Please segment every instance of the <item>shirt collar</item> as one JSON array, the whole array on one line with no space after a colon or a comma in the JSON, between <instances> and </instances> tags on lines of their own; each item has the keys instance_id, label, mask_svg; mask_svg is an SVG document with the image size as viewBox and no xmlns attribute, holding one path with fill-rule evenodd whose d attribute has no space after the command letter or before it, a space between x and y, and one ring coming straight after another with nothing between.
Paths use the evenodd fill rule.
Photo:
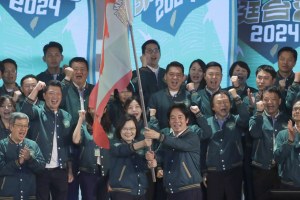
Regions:
<instances>
[{"instance_id":1,"label":"shirt collar","mask_svg":"<svg viewBox=\"0 0 300 200\"><path fill-rule=\"evenodd\" d=\"M86 81L82 88L80 88L76 83L72 82L77 89L80 90L84 89L86 86Z\"/></svg>"},{"instance_id":2,"label":"shirt collar","mask_svg":"<svg viewBox=\"0 0 300 200\"><path fill-rule=\"evenodd\" d=\"M178 138L178 137L184 133L188 128L187 126L187 128L176 135L175 134L172 128L170 128L170 132L173 136Z\"/></svg>"},{"instance_id":3,"label":"shirt collar","mask_svg":"<svg viewBox=\"0 0 300 200\"><path fill-rule=\"evenodd\" d=\"M284 79L286 78L283 77L282 76L279 72L278 70L277 73L277 78L278 76L279 80ZM291 74L287 77L287 79L292 78L294 77L294 73L292 70Z\"/></svg>"},{"instance_id":4,"label":"shirt collar","mask_svg":"<svg viewBox=\"0 0 300 200\"><path fill-rule=\"evenodd\" d=\"M159 67L158 65L157 68L154 68L148 65L147 66L150 70L154 72L158 71Z\"/></svg>"},{"instance_id":5,"label":"shirt collar","mask_svg":"<svg viewBox=\"0 0 300 200\"><path fill-rule=\"evenodd\" d=\"M223 119L219 119L216 114L215 116L214 116L216 120L221 121L225 121L229 118L230 114L229 112L228 115Z\"/></svg>"},{"instance_id":6,"label":"shirt collar","mask_svg":"<svg viewBox=\"0 0 300 200\"><path fill-rule=\"evenodd\" d=\"M274 117L274 119L278 119L276 118L278 117L280 113L278 109L278 112L277 113ZM265 115L272 118L271 115L270 115L265 111L264 110Z\"/></svg>"},{"instance_id":7,"label":"shirt collar","mask_svg":"<svg viewBox=\"0 0 300 200\"><path fill-rule=\"evenodd\" d=\"M11 138L11 134L9 134L9 139L11 143L21 145L22 144L24 140L18 143L17 143Z\"/></svg>"},{"instance_id":8,"label":"shirt collar","mask_svg":"<svg viewBox=\"0 0 300 200\"><path fill-rule=\"evenodd\" d=\"M219 90L220 90L220 87L214 92L208 89L206 85L205 90L211 95L212 95Z\"/></svg>"}]
</instances>

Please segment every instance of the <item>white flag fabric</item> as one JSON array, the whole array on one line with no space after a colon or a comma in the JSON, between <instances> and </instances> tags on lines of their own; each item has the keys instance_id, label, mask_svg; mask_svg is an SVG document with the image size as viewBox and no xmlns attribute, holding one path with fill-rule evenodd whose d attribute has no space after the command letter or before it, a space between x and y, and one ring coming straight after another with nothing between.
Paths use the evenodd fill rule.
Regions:
<instances>
[{"instance_id":1,"label":"white flag fabric","mask_svg":"<svg viewBox=\"0 0 300 200\"><path fill-rule=\"evenodd\" d=\"M123 90L129 84L132 75L129 50L128 27L131 24L132 20L131 8L129 0L105 0L104 27L102 53L99 75L99 79L91 94L90 99L89 106L95 109L94 129L93 133L96 144L104 148L109 148L109 142L105 132L100 124L100 120L107 103L114 89Z\"/></svg>"}]
</instances>

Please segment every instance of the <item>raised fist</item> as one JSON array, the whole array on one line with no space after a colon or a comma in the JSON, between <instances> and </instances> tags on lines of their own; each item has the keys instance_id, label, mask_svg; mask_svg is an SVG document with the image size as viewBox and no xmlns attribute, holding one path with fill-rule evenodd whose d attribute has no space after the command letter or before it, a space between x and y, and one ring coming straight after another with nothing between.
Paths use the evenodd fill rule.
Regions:
<instances>
[{"instance_id":1,"label":"raised fist","mask_svg":"<svg viewBox=\"0 0 300 200\"><path fill-rule=\"evenodd\" d=\"M256 107L257 111L261 112L264 111L264 106L263 101L259 101L256 103Z\"/></svg>"},{"instance_id":2,"label":"raised fist","mask_svg":"<svg viewBox=\"0 0 300 200\"><path fill-rule=\"evenodd\" d=\"M230 95L234 98L238 97L237 96L237 93L235 88L231 88L229 91Z\"/></svg>"},{"instance_id":3,"label":"raised fist","mask_svg":"<svg viewBox=\"0 0 300 200\"><path fill-rule=\"evenodd\" d=\"M238 76L233 76L232 75L231 80L233 87L237 88L238 86L239 88L239 83Z\"/></svg>"},{"instance_id":4,"label":"raised fist","mask_svg":"<svg viewBox=\"0 0 300 200\"><path fill-rule=\"evenodd\" d=\"M300 72L296 72L295 75L294 82L300 82Z\"/></svg>"},{"instance_id":5,"label":"raised fist","mask_svg":"<svg viewBox=\"0 0 300 200\"><path fill-rule=\"evenodd\" d=\"M195 88L194 83L191 82L186 85L186 89L190 92L190 91L195 90Z\"/></svg>"}]
</instances>

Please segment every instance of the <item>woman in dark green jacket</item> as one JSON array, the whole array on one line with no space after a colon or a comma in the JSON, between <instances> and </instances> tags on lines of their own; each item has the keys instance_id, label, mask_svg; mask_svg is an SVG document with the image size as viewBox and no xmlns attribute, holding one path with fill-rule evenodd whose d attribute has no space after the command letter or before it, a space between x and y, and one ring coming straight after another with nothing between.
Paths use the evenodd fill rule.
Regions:
<instances>
[{"instance_id":1,"label":"woman in dark green jacket","mask_svg":"<svg viewBox=\"0 0 300 200\"><path fill-rule=\"evenodd\" d=\"M116 128L115 136L115 140L112 140L110 150L111 167L109 173L109 185L111 189L111 200L130 200L136 199L143 200L147 198L145 194L148 187L148 181L146 173L147 169L147 165L146 161L144 157L144 153L143 148L150 145L149 140L145 139L138 141L139 135L136 118L134 116L125 114L120 120Z\"/></svg>"}]
</instances>

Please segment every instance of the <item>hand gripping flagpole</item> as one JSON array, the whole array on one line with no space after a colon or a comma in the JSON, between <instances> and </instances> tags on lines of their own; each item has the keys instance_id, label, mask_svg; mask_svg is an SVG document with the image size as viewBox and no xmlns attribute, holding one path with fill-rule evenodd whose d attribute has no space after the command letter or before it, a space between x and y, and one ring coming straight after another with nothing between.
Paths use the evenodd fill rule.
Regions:
<instances>
[{"instance_id":1,"label":"hand gripping flagpole","mask_svg":"<svg viewBox=\"0 0 300 200\"><path fill-rule=\"evenodd\" d=\"M136 51L136 50L133 33L132 25L130 23L129 27L131 38L133 50L134 57L136 69L139 90L139 94L142 108L142 110L144 125L146 127L148 127L147 119L146 115L146 111L145 106L143 92L142 88L140 75L137 58ZM155 182L156 182L156 179L155 172L154 168L150 168L152 177L152 181ZM148 149L150 151L152 150L151 146L149 146Z\"/></svg>"}]
</instances>

